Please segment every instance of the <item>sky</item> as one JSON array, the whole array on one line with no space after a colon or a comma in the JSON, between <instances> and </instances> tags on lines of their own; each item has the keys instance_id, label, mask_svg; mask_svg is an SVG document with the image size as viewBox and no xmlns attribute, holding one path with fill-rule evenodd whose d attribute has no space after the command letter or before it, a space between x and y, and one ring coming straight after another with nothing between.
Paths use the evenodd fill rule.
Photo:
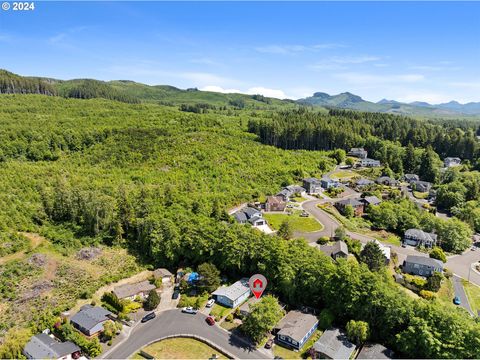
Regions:
<instances>
[{"instance_id":1,"label":"sky","mask_svg":"<svg viewBox=\"0 0 480 360\"><path fill-rule=\"evenodd\" d=\"M373 102L385 98L404 102L421 101L438 103L456 100L462 103L480 100L480 2L171 2L66 2L35 2L35 11L0 10L0 67L21 75L42 76L62 79L93 78L104 80L127 79L153 85L171 85L183 88L195 87L205 90L245 93L296 99L310 96L317 91L335 94L348 91Z\"/></svg>"}]
</instances>

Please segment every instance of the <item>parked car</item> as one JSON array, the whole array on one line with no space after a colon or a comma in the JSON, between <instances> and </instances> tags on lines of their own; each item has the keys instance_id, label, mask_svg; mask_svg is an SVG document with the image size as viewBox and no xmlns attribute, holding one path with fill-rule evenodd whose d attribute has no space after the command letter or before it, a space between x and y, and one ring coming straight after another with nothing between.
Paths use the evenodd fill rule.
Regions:
<instances>
[{"instance_id":1,"label":"parked car","mask_svg":"<svg viewBox=\"0 0 480 360\"><path fill-rule=\"evenodd\" d=\"M453 303L456 305L460 305L461 303L460 298L457 296L455 296L453 300Z\"/></svg>"},{"instance_id":2,"label":"parked car","mask_svg":"<svg viewBox=\"0 0 480 360\"><path fill-rule=\"evenodd\" d=\"M185 313L191 314L195 314L199 311L198 310L192 307L184 307L183 309L182 307L182 312Z\"/></svg>"},{"instance_id":3,"label":"parked car","mask_svg":"<svg viewBox=\"0 0 480 360\"><path fill-rule=\"evenodd\" d=\"M298 216L303 217L309 217L310 215L310 214L306 212L303 212Z\"/></svg>"},{"instance_id":4,"label":"parked car","mask_svg":"<svg viewBox=\"0 0 480 360\"><path fill-rule=\"evenodd\" d=\"M209 308L213 306L215 304L215 300L214 299L210 299L206 304L206 307L210 307Z\"/></svg>"},{"instance_id":5,"label":"parked car","mask_svg":"<svg viewBox=\"0 0 480 360\"><path fill-rule=\"evenodd\" d=\"M271 349L273 345L274 341L273 339L270 339L266 342L265 347L267 349Z\"/></svg>"},{"instance_id":6,"label":"parked car","mask_svg":"<svg viewBox=\"0 0 480 360\"><path fill-rule=\"evenodd\" d=\"M177 299L179 296L180 292L176 290L177 291L174 291L172 295L172 299Z\"/></svg>"},{"instance_id":7,"label":"parked car","mask_svg":"<svg viewBox=\"0 0 480 360\"><path fill-rule=\"evenodd\" d=\"M215 319L211 316L209 316L206 318L206 322L211 326L215 325Z\"/></svg>"},{"instance_id":8,"label":"parked car","mask_svg":"<svg viewBox=\"0 0 480 360\"><path fill-rule=\"evenodd\" d=\"M477 249L478 248L474 245L471 247L471 251L476 251Z\"/></svg>"},{"instance_id":9,"label":"parked car","mask_svg":"<svg viewBox=\"0 0 480 360\"><path fill-rule=\"evenodd\" d=\"M141 323L144 323L155 318L156 316L157 315L153 312L150 313L146 315L141 319Z\"/></svg>"}]
</instances>

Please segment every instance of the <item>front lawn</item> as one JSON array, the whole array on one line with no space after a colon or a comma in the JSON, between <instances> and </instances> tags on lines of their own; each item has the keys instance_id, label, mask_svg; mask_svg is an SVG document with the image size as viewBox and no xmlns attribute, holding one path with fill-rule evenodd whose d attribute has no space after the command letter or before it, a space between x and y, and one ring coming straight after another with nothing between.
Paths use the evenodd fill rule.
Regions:
<instances>
[{"instance_id":1,"label":"front lawn","mask_svg":"<svg viewBox=\"0 0 480 360\"><path fill-rule=\"evenodd\" d=\"M455 294L453 286L451 279L449 279L445 278L440 289L437 293L437 296L438 300L446 304L452 305Z\"/></svg>"},{"instance_id":2,"label":"front lawn","mask_svg":"<svg viewBox=\"0 0 480 360\"><path fill-rule=\"evenodd\" d=\"M311 216L307 217L300 217L301 211L294 211L291 216L285 213L272 213L264 214L264 217L272 228L278 230L283 221L287 220L290 222L293 231L306 232L310 232L319 231L323 229L323 225Z\"/></svg>"},{"instance_id":3,"label":"front lawn","mask_svg":"<svg viewBox=\"0 0 480 360\"><path fill-rule=\"evenodd\" d=\"M296 351L290 350L281 346L277 344L274 345L273 350L274 355L280 357L284 359L305 359L310 358L308 355L308 351L313 345L320 337L323 332L317 329L310 338L304 345L300 351Z\"/></svg>"},{"instance_id":4,"label":"front lawn","mask_svg":"<svg viewBox=\"0 0 480 360\"><path fill-rule=\"evenodd\" d=\"M418 199L426 199L428 197L429 193L427 192L423 192L413 191L413 196Z\"/></svg>"},{"instance_id":5,"label":"front lawn","mask_svg":"<svg viewBox=\"0 0 480 360\"><path fill-rule=\"evenodd\" d=\"M307 199L303 197L293 197L292 200L294 200L296 202L300 203L306 201Z\"/></svg>"},{"instance_id":6,"label":"front lawn","mask_svg":"<svg viewBox=\"0 0 480 360\"><path fill-rule=\"evenodd\" d=\"M145 347L142 350L150 355L154 356L155 359L210 359L214 353L222 359L226 359L226 357L215 349L197 340L189 338L171 338L154 343ZM138 352L132 357L135 359L145 359Z\"/></svg>"},{"instance_id":7,"label":"front lawn","mask_svg":"<svg viewBox=\"0 0 480 360\"><path fill-rule=\"evenodd\" d=\"M340 170L335 172L330 175L330 178L335 179L341 180L342 179L349 179L353 177L358 176L355 172L348 170Z\"/></svg>"},{"instance_id":8,"label":"front lawn","mask_svg":"<svg viewBox=\"0 0 480 360\"><path fill-rule=\"evenodd\" d=\"M468 282L469 281L462 280L463 285L469 301L471 309L475 313L473 314L477 314L480 309L480 287L477 286Z\"/></svg>"},{"instance_id":9,"label":"front lawn","mask_svg":"<svg viewBox=\"0 0 480 360\"><path fill-rule=\"evenodd\" d=\"M186 307L193 307L199 309L203 307L206 303L208 300L209 296L208 292L198 296L189 296L186 294L182 294L180 298L180 300L177 306L177 307L181 308Z\"/></svg>"},{"instance_id":10,"label":"front lawn","mask_svg":"<svg viewBox=\"0 0 480 360\"><path fill-rule=\"evenodd\" d=\"M229 308L219 304L215 303L210 313L216 320L222 318L234 309Z\"/></svg>"}]
</instances>

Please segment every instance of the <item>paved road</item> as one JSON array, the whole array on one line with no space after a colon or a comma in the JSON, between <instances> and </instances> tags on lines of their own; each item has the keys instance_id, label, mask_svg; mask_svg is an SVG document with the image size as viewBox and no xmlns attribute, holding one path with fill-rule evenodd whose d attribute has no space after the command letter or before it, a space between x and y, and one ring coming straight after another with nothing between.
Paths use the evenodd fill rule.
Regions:
<instances>
[{"instance_id":1,"label":"paved road","mask_svg":"<svg viewBox=\"0 0 480 360\"><path fill-rule=\"evenodd\" d=\"M128 340L120 344L112 351L102 358L111 359L123 359L127 358L146 345L164 337L181 334L191 334L199 336L206 339L237 358L246 359L264 359L268 358L265 354L248 344L242 339L230 333L216 325L210 327L205 321L206 315L198 312L196 315L184 314L179 309L163 311L154 319L144 324L138 325L132 332Z\"/></svg>"},{"instance_id":2,"label":"paved road","mask_svg":"<svg viewBox=\"0 0 480 360\"><path fill-rule=\"evenodd\" d=\"M480 261L480 249L473 251L468 249L461 255L455 255L448 258L445 267L450 270L455 274L471 282L480 286L480 274L471 269L471 264Z\"/></svg>"},{"instance_id":3,"label":"paved road","mask_svg":"<svg viewBox=\"0 0 480 360\"><path fill-rule=\"evenodd\" d=\"M466 295L464 287L462 283L462 279L459 277L455 275L452 280L453 280L453 284L455 295L455 296L459 297L461 303L460 306L461 306L467 310L471 315L475 315L474 314L470 306L467 295Z\"/></svg>"}]
</instances>

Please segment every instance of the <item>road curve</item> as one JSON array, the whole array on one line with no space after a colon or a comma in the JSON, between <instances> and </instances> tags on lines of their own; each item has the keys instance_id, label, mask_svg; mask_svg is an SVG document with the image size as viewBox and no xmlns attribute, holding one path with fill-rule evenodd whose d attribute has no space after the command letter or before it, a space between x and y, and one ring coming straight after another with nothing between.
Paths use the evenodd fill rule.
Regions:
<instances>
[{"instance_id":1,"label":"road curve","mask_svg":"<svg viewBox=\"0 0 480 360\"><path fill-rule=\"evenodd\" d=\"M111 351L107 355L99 358L112 359L124 359L128 358L143 347L151 343L167 337L183 334L191 334L207 340L218 348L240 359L266 359L268 357L243 339L235 335L230 333L216 325L211 327L205 322L206 316L200 312L195 315L187 314L183 313L178 309L164 311L158 314L156 318L144 324L140 324L133 330L128 339L118 345Z\"/></svg>"}]
</instances>

